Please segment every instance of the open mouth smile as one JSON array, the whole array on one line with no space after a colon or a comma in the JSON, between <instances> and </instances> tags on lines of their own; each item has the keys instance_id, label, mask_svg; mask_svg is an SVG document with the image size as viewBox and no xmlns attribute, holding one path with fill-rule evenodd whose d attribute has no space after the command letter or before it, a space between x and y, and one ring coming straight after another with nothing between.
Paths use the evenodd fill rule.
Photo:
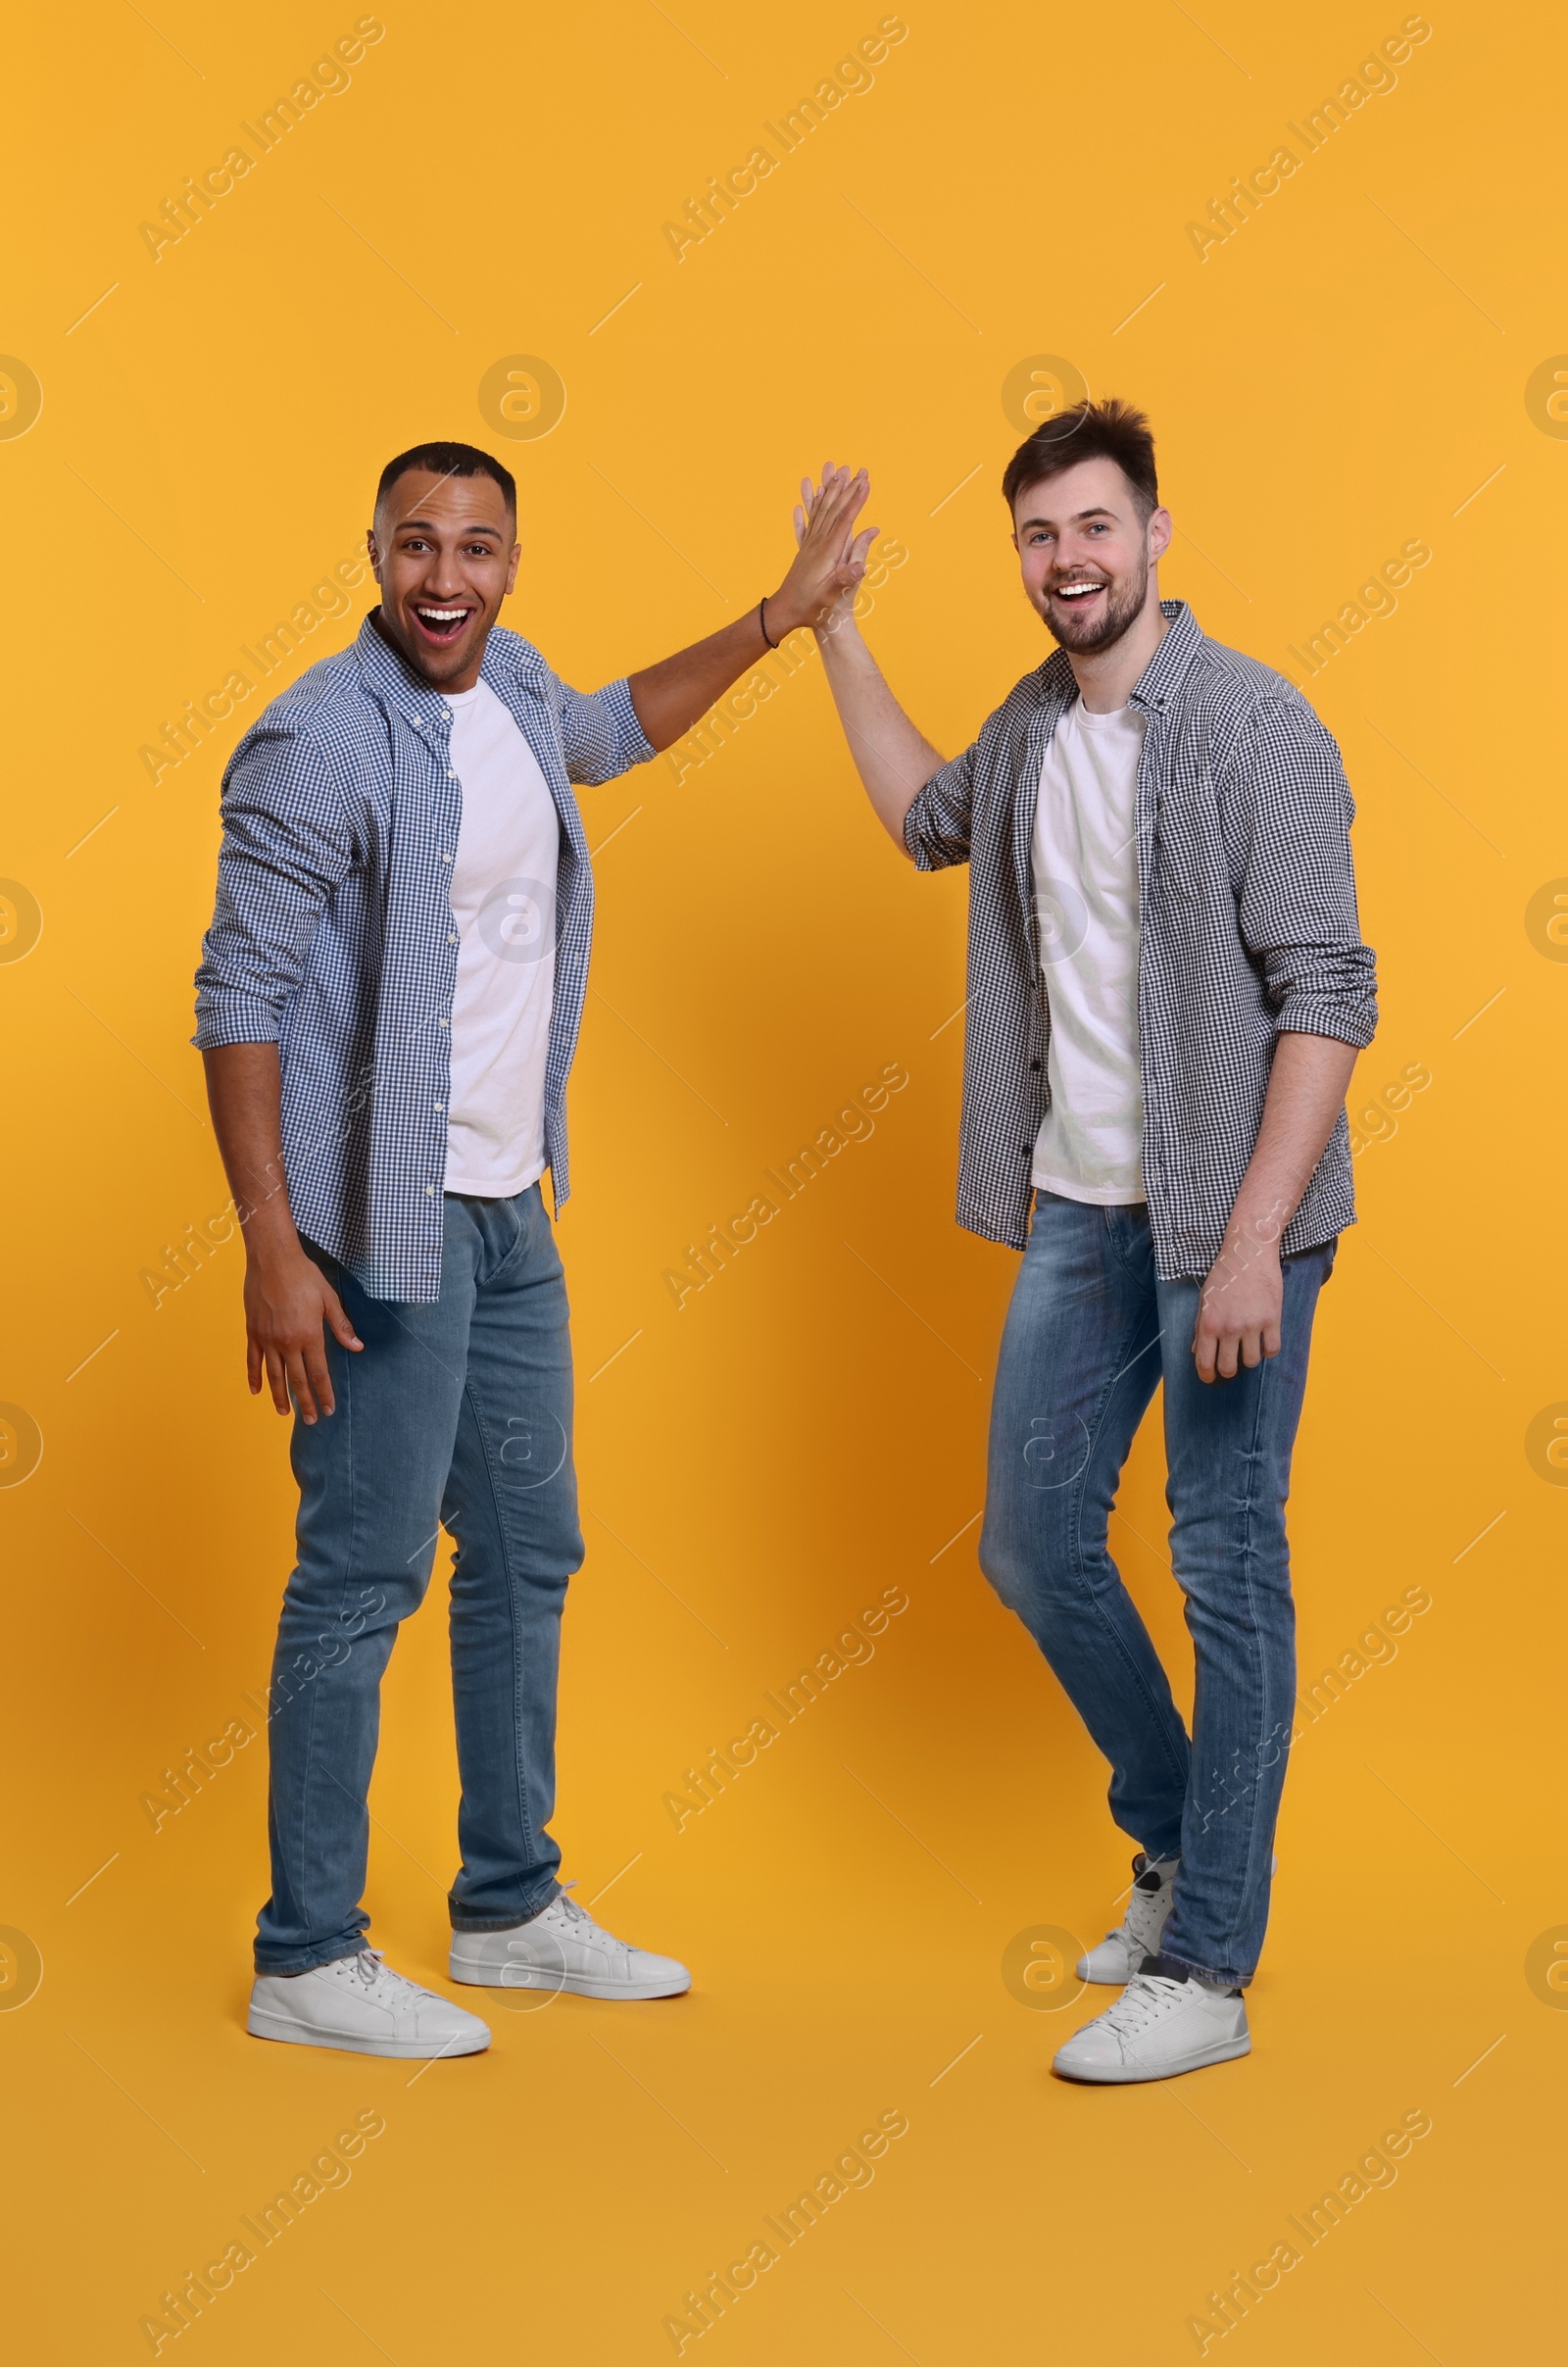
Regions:
<instances>
[{"instance_id":1,"label":"open mouth smile","mask_svg":"<svg viewBox=\"0 0 1568 2367\"><path fill-rule=\"evenodd\" d=\"M449 645L459 637L475 612L467 605L442 606L420 603L413 608L414 619L422 636L434 646Z\"/></svg>"},{"instance_id":2,"label":"open mouth smile","mask_svg":"<svg viewBox=\"0 0 1568 2367\"><path fill-rule=\"evenodd\" d=\"M1107 584L1097 579L1073 578L1050 588L1048 597L1061 600L1074 605L1081 605L1108 588Z\"/></svg>"}]
</instances>

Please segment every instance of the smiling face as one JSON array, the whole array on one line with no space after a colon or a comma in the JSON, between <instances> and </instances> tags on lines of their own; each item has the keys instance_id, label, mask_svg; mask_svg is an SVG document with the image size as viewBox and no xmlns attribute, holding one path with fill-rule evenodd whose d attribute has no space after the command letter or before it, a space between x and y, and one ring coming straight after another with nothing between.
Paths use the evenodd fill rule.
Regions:
<instances>
[{"instance_id":1,"label":"smiling face","mask_svg":"<svg viewBox=\"0 0 1568 2367\"><path fill-rule=\"evenodd\" d=\"M1161 507L1145 518L1140 500L1117 463L1098 456L1019 490L1014 503L1014 534L1026 595L1058 643L1071 655L1089 656L1109 648L1127 632L1157 594L1152 569L1171 540L1170 515Z\"/></svg>"},{"instance_id":2,"label":"smiling face","mask_svg":"<svg viewBox=\"0 0 1568 2367\"><path fill-rule=\"evenodd\" d=\"M514 517L501 486L488 475L455 476L413 468L396 480L380 502L368 543L372 567L382 594L376 622L415 672L433 688L448 693L469 689L477 682L486 639L504 599L513 590L520 553Z\"/></svg>"}]
</instances>

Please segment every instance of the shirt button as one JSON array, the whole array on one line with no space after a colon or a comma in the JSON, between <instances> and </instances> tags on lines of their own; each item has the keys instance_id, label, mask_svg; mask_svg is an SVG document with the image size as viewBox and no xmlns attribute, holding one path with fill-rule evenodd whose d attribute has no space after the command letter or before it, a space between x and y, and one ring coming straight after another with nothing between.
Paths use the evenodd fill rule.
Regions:
<instances>
[{"instance_id":1,"label":"shirt button","mask_svg":"<svg viewBox=\"0 0 1568 2367\"><path fill-rule=\"evenodd\" d=\"M460 941L457 932L449 932L447 939L448 944L456 944Z\"/></svg>"},{"instance_id":2,"label":"shirt button","mask_svg":"<svg viewBox=\"0 0 1568 2367\"><path fill-rule=\"evenodd\" d=\"M439 1028L446 1029L449 1027L449 1020L442 1016L437 1023Z\"/></svg>"},{"instance_id":3,"label":"shirt button","mask_svg":"<svg viewBox=\"0 0 1568 2367\"><path fill-rule=\"evenodd\" d=\"M458 782L460 777L454 770L449 770L446 777L450 782Z\"/></svg>"},{"instance_id":4,"label":"shirt button","mask_svg":"<svg viewBox=\"0 0 1568 2367\"><path fill-rule=\"evenodd\" d=\"M433 1184L428 1184L424 1187L426 1196L433 1196L434 1188Z\"/></svg>"},{"instance_id":5,"label":"shirt button","mask_svg":"<svg viewBox=\"0 0 1568 2367\"><path fill-rule=\"evenodd\" d=\"M443 851L442 860L444 863L450 864L453 860L451 854Z\"/></svg>"},{"instance_id":6,"label":"shirt button","mask_svg":"<svg viewBox=\"0 0 1568 2367\"><path fill-rule=\"evenodd\" d=\"M433 1106L438 1112L444 1109L444 1104L441 1100L436 1100Z\"/></svg>"},{"instance_id":7,"label":"shirt button","mask_svg":"<svg viewBox=\"0 0 1568 2367\"><path fill-rule=\"evenodd\" d=\"M1041 1069L1042 1064L1039 1060L1032 1060L1030 1063L1031 1071L1038 1073Z\"/></svg>"}]
</instances>

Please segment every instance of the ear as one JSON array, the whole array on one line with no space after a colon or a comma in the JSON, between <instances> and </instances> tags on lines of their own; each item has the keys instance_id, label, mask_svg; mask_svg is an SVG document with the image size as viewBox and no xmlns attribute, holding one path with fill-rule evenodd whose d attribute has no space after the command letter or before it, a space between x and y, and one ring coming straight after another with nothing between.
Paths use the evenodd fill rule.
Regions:
<instances>
[{"instance_id":1,"label":"ear","mask_svg":"<svg viewBox=\"0 0 1568 2367\"><path fill-rule=\"evenodd\" d=\"M373 525L367 530L366 545L373 576L379 585L381 579L381 557L376 534Z\"/></svg>"},{"instance_id":2,"label":"ear","mask_svg":"<svg viewBox=\"0 0 1568 2367\"><path fill-rule=\"evenodd\" d=\"M514 590L520 561L520 541L514 544L509 559L508 569L504 591L504 596L510 595Z\"/></svg>"},{"instance_id":3,"label":"ear","mask_svg":"<svg viewBox=\"0 0 1568 2367\"><path fill-rule=\"evenodd\" d=\"M1174 529L1170 512L1161 506L1152 514L1148 524L1149 555L1152 562L1156 561L1168 550L1172 541Z\"/></svg>"}]
</instances>

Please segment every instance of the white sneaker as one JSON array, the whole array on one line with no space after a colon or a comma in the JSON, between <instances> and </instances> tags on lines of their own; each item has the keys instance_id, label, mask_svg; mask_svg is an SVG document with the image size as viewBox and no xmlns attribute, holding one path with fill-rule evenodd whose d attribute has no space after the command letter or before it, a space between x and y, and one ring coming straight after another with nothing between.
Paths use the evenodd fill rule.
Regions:
<instances>
[{"instance_id":1,"label":"white sneaker","mask_svg":"<svg viewBox=\"0 0 1568 2367\"><path fill-rule=\"evenodd\" d=\"M1173 1881L1181 1859L1152 1860L1141 1851L1132 1859L1134 1879L1123 1923L1078 1960L1076 1970L1079 1980L1100 1985L1126 1985L1147 1956L1159 1953L1163 1930L1173 1903Z\"/></svg>"},{"instance_id":2,"label":"white sneaker","mask_svg":"<svg viewBox=\"0 0 1568 2367\"><path fill-rule=\"evenodd\" d=\"M250 2035L294 2044L407 2059L476 2053L489 2046L492 2035L485 2021L394 1971L376 1950L367 1949L296 1976L258 1975L254 1981L247 2025Z\"/></svg>"},{"instance_id":3,"label":"white sneaker","mask_svg":"<svg viewBox=\"0 0 1568 2367\"><path fill-rule=\"evenodd\" d=\"M568 1993L589 1997L627 2000L650 1999L686 1994L692 1984L689 1970L679 1962L632 1947L612 1937L563 1892L538 1915L524 1924L493 1931L455 1931L449 1966L453 1981L505 1989L519 1988Z\"/></svg>"},{"instance_id":4,"label":"white sneaker","mask_svg":"<svg viewBox=\"0 0 1568 2367\"><path fill-rule=\"evenodd\" d=\"M1220 1992L1193 1979L1180 1980L1156 1973L1135 1973L1121 1996L1110 2007L1082 2028L1056 2051L1053 2068L1064 2078L1095 2084L1124 2084L1163 2079L1244 2055L1251 2050L1245 2004L1239 1992Z\"/></svg>"}]
</instances>

